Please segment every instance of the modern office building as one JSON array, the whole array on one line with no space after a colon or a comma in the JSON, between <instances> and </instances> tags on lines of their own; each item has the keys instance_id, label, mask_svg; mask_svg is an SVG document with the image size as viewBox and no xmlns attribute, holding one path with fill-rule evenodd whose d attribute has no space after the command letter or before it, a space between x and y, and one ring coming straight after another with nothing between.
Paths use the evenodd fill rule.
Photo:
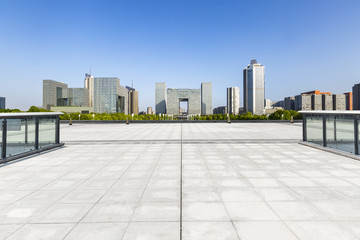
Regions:
<instances>
[{"instance_id":1,"label":"modern office building","mask_svg":"<svg viewBox=\"0 0 360 240\"><path fill-rule=\"evenodd\" d=\"M129 98L128 96L129 104L128 102L129 110L129 114L133 114L137 115L139 114L138 99L138 91L131 87L127 86L126 87L129 92Z\"/></svg>"},{"instance_id":2,"label":"modern office building","mask_svg":"<svg viewBox=\"0 0 360 240\"><path fill-rule=\"evenodd\" d=\"M212 113L212 83L210 82L205 82L201 83L201 114L204 115L211 115Z\"/></svg>"},{"instance_id":3,"label":"modern office building","mask_svg":"<svg viewBox=\"0 0 360 240\"><path fill-rule=\"evenodd\" d=\"M355 84L352 88L353 102L353 110L360 110L360 82L359 84Z\"/></svg>"},{"instance_id":4,"label":"modern office building","mask_svg":"<svg viewBox=\"0 0 360 240\"><path fill-rule=\"evenodd\" d=\"M240 94L239 87L231 87L227 88L227 109L229 114L239 115L240 101Z\"/></svg>"},{"instance_id":5,"label":"modern office building","mask_svg":"<svg viewBox=\"0 0 360 240\"><path fill-rule=\"evenodd\" d=\"M95 77L94 80L94 111L98 113L123 113L128 114L128 91L125 87L121 86L119 78L113 77Z\"/></svg>"},{"instance_id":6,"label":"modern office building","mask_svg":"<svg viewBox=\"0 0 360 240\"><path fill-rule=\"evenodd\" d=\"M265 67L257 62L254 58L247 67L243 71L243 85L244 97L244 109L246 112L250 112L254 114L260 115L264 113L265 86Z\"/></svg>"},{"instance_id":7,"label":"modern office building","mask_svg":"<svg viewBox=\"0 0 360 240\"><path fill-rule=\"evenodd\" d=\"M352 92L346 92L348 93L344 93L345 97L346 105L346 110L353 110L353 96Z\"/></svg>"},{"instance_id":8,"label":"modern office building","mask_svg":"<svg viewBox=\"0 0 360 240\"><path fill-rule=\"evenodd\" d=\"M88 94L88 105L89 107L93 107L94 105L94 77L90 74L85 73L85 78L84 85L86 90L87 88Z\"/></svg>"},{"instance_id":9,"label":"modern office building","mask_svg":"<svg viewBox=\"0 0 360 240\"><path fill-rule=\"evenodd\" d=\"M87 111L90 109L97 113L118 113L118 112L127 114L129 113L128 106L128 98L129 96L128 89L120 85L120 80L117 78L93 78L90 74L86 74L84 83L85 87L83 88L68 88L67 84L51 80L43 80L43 107L49 110L53 107L79 107Z\"/></svg>"},{"instance_id":10,"label":"modern office building","mask_svg":"<svg viewBox=\"0 0 360 240\"><path fill-rule=\"evenodd\" d=\"M43 80L43 108L47 109L48 111L53 106L69 106L68 95L68 85L64 83L55 81L53 80Z\"/></svg>"},{"instance_id":11,"label":"modern office building","mask_svg":"<svg viewBox=\"0 0 360 240\"><path fill-rule=\"evenodd\" d=\"M285 97L284 100L284 110L295 110L295 97Z\"/></svg>"},{"instance_id":12,"label":"modern office building","mask_svg":"<svg viewBox=\"0 0 360 240\"><path fill-rule=\"evenodd\" d=\"M214 114L225 114L229 113L227 111L227 107L225 106L220 106L216 108L214 108L213 113Z\"/></svg>"},{"instance_id":13,"label":"modern office building","mask_svg":"<svg viewBox=\"0 0 360 240\"><path fill-rule=\"evenodd\" d=\"M164 82L159 82L155 83L155 113L158 114L165 114L166 112L166 106L167 96L166 83Z\"/></svg>"},{"instance_id":14,"label":"modern office building","mask_svg":"<svg viewBox=\"0 0 360 240\"><path fill-rule=\"evenodd\" d=\"M156 114L182 115L185 112L189 115L197 115L203 113L213 113L207 108L212 107L212 90L211 83L202 83L201 89L184 89L166 88L166 83L162 82L156 82L155 85L155 108ZM180 112L180 102L186 102L187 106L187 111Z\"/></svg>"},{"instance_id":15,"label":"modern office building","mask_svg":"<svg viewBox=\"0 0 360 240\"><path fill-rule=\"evenodd\" d=\"M4 97L0 97L0 109L6 109L6 98Z\"/></svg>"}]
</instances>

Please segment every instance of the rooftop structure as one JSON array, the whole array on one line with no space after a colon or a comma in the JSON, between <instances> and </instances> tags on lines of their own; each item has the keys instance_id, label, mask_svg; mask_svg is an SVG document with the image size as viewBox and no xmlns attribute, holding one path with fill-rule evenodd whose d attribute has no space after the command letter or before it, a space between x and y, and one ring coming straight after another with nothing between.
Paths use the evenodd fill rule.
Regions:
<instances>
[{"instance_id":1,"label":"rooftop structure","mask_svg":"<svg viewBox=\"0 0 360 240\"><path fill-rule=\"evenodd\" d=\"M360 161L298 144L302 132L301 124L259 123L233 124L222 123L152 124L88 124L61 125L61 141L66 143L66 148L39 155L0 167L0 219L2 231L0 236L5 239L25 239L31 236L44 236L48 239L133 239L162 239L166 240L185 239L284 239L289 240L330 239L354 240L359 238L359 225L360 211L358 197L360 172Z\"/></svg>"}]
</instances>

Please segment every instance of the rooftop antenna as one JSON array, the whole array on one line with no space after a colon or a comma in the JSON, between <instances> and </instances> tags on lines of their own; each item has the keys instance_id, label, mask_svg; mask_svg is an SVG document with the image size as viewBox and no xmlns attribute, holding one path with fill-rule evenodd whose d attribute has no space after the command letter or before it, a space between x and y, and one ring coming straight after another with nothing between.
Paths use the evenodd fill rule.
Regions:
<instances>
[{"instance_id":1,"label":"rooftop antenna","mask_svg":"<svg viewBox=\"0 0 360 240\"><path fill-rule=\"evenodd\" d=\"M132 80L132 89L133 87L133 78Z\"/></svg>"}]
</instances>

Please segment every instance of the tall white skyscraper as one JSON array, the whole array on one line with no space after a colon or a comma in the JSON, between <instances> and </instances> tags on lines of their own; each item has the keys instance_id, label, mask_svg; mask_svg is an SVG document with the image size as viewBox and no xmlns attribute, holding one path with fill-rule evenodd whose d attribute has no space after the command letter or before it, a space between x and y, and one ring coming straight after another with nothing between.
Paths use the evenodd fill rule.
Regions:
<instances>
[{"instance_id":1,"label":"tall white skyscraper","mask_svg":"<svg viewBox=\"0 0 360 240\"><path fill-rule=\"evenodd\" d=\"M239 87L231 87L227 88L227 110L229 114L239 115L240 101L240 94Z\"/></svg>"},{"instance_id":2,"label":"tall white skyscraper","mask_svg":"<svg viewBox=\"0 0 360 240\"><path fill-rule=\"evenodd\" d=\"M85 89L87 89L89 96L89 107L94 107L94 77L90 74L85 74L85 82L84 80Z\"/></svg>"},{"instance_id":3,"label":"tall white skyscraper","mask_svg":"<svg viewBox=\"0 0 360 240\"><path fill-rule=\"evenodd\" d=\"M260 115L264 113L265 88L265 67L257 62L254 58L247 67L243 71L243 80L244 102L244 108L245 112L250 112L254 114Z\"/></svg>"}]
</instances>

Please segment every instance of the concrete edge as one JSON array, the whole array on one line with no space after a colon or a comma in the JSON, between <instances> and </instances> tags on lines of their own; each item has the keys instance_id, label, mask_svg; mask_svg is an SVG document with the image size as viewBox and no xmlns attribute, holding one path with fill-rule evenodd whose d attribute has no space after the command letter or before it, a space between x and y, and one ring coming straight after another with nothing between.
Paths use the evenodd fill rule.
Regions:
<instances>
[{"instance_id":1,"label":"concrete edge","mask_svg":"<svg viewBox=\"0 0 360 240\"><path fill-rule=\"evenodd\" d=\"M19 159L28 157L33 155L36 154L51 150L57 148L63 147L66 144L64 143L58 143L60 144L55 144L34 150L29 151L17 154L10 157L4 159L0 159L0 164L2 164L10 162L15 160L19 160Z\"/></svg>"},{"instance_id":2,"label":"concrete edge","mask_svg":"<svg viewBox=\"0 0 360 240\"><path fill-rule=\"evenodd\" d=\"M324 147L320 145L308 142L301 141L297 142L301 145L302 145L313 148L324 151L339 155L345 157L351 158L356 160L360 160L360 156L349 153L336 149L332 148Z\"/></svg>"},{"instance_id":3,"label":"concrete edge","mask_svg":"<svg viewBox=\"0 0 360 240\"><path fill-rule=\"evenodd\" d=\"M130 125L131 124L140 124L173 123L177 124L181 123L227 123L227 120L160 120L162 121L156 120L129 120ZM126 120L72 120L72 124L126 124ZM290 120L232 120L231 123L291 123ZM61 125L62 124L69 124L69 120L60 120ZM294 123L302 123L302 120L294 120Z\"/></svg>"}]
</instances>

